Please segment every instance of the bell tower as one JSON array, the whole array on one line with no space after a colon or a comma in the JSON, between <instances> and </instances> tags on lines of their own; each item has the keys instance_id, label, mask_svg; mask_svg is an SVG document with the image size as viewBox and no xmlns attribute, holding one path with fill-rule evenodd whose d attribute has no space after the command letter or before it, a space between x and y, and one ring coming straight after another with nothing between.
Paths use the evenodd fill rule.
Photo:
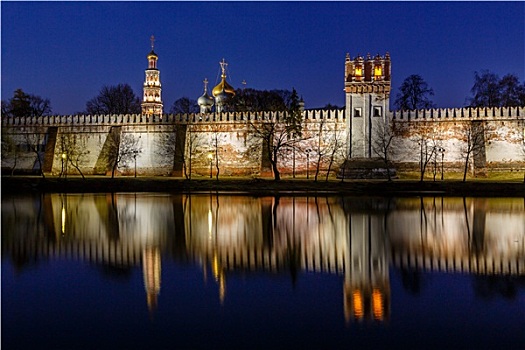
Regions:
<instances>
[{"instance_id":1,"label":"bell tower","mask_svg":"<svg viewBox=\"0 0 525 350\"><path fill-rule=\"evenodd\" d=\"M155 39L153 35L150 37L152 51L147 55L148 63L148 67L145 72L145 81L143 87L143 91L142 114L147 117L154 116L162 117L163 111L163 106L161 94L160 72L157 67L158 56L154 51L154 43Z\"/></svg>"},{"instance_id":2,"label":"bell tower","mask_svg":"<svg viewBox=\"0 0 525 350\"><path fill-rule=\"evenodd\" d=\"M391 69L390 56L388 52L384 57L378 54L373 59L369 53L365 59L359 55L351 60L350 54L346 54L345 67L346 114L349 125L348 153L350 158L371 158L375 156L372 149L373 140L378 131L388 127L389 102L391 86Z\"/></svg>"}]
</instances>

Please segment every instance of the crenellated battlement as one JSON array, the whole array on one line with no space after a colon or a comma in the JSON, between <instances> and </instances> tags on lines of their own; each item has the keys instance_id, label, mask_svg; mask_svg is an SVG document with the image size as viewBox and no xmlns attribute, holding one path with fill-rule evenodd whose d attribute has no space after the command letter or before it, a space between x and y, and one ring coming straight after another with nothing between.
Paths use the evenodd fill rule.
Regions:
<instances>
[{"instance_id":1,"label":"crenellated battlement","mask_svg":"<svg viewBox=\"0 0 525 350\"><path fill-rule=\"evenodd\" d=\"M449 120L454 119L465 120L487 120L510 119L525 119L525 107L467 107L465 108L452 108L430 109L403 111L396 111L392 112L392 119L399 121L405 120L410 121L415 121L419 120L423 121L434 120Z\"/></svg>"},{"instance_id":2,"label":"crenellated battlement","mask_svg":"<svg viewBox=\"0 0 525 350\"><path fill-rule=\"evenodd\" d=\"M185 114L165 114L160 118L156 116L147 116L139 114L113 115L58 115L35 117L8 117L2 118L2 126L51 126L94 125L156 125L182 123L239 122L270 121L283 119L288 112L233 112L211 113L203 114L199 113ZM340 121L345 119L345 110L307 110L302 112L303 119L308 121L319 120L328 120L332 119Z\"/></svg>"}]
</instances>

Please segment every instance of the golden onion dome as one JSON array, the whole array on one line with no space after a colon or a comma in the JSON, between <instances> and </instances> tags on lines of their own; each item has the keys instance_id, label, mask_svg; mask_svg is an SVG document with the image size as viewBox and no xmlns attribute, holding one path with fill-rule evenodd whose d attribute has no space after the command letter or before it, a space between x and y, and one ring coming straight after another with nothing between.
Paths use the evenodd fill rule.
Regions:
<instances>
[{"instance_id":1,"label":"golden onion dome","mask_svg":"<svg viewBox=\"0 0 525 350\"><path fill-rule=\"evenodd\" d=\"M158 58L158 56L153 50L152 48L152 50L147 56L148 59L153 58Z\"/></svg>"},{"instance_id":2,"label":"golden onion dome","mask_svg":"<svg viewBox=\"0 0 525 350\"><path fill-rule=\"evenodd\" d=\"M212 93L213 96L216 97L223 92L230 97L236 96L235 95L235 90L231 85L227 83L224 75L223 74L221 81L218 85L213 88Z\"/></svg>"}]
</instances>

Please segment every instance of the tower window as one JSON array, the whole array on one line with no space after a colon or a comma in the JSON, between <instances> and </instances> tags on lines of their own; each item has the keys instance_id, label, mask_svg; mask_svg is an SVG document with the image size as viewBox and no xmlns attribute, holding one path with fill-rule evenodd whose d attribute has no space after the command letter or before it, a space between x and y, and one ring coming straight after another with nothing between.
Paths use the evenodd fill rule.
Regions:
<instances>
[{"instance_id":1,"label":"tower window","mask_svg":"<svg viewBox=\"0 0 525 350\"><path fill-rule=\"evenodd\" d=\"M359 108L354 108L354 117L357 117L358 118L362 116L362 109L358 107Z\"/></svg>"},{"instance_id":2,"label":"tower window","mask_svg":"<svg viewBox=\"0 0 525 350\"><path fill-rule=\"evenodd\" d=\"M374 109L373 116L376 117L381 117L382 113L381 107L374 107Z\"/></svg>"},{"instance_id":3,"label":"tower window","mask_svg":"<svg viewBox=\"0 0 525 350\"><path fill-rule=\"evenodd\" d=\"M380 79L382 75L382 70L381 66L375 66L374 71L374 75L375 79Z\"/></svg>"}]
</instances>

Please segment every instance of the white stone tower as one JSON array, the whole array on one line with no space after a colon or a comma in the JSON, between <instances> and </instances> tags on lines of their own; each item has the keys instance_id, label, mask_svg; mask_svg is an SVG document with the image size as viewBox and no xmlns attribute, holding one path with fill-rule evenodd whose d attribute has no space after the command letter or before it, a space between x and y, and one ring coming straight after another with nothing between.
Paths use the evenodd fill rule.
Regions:
<instances>
[{"instance_id":1,"label":"white stone tower","mask_svg":"<svg viewBox=\"0 0 525 350\"><path fill-rule=\"evenodd\" d=\"M143 91L142 114L148 117L155 116L162 117L163 111L163 104L161 94L160 72L157 67L158 56L154 51L154 44L155 38L151 35L151 52L147 55L148 63L148 69L145 70L145 81L143 87Z\"/></svg>"},{"instance_id":2,"label":"white stone tower","mask_svg":"<svg viewBox=\"0 0 525 350\"><path fill-rule=\"evenodd\" d=\"M348 122L349 137L348 142L348 150L350 158L375 158L372 147L374 138L377 134L377 130L383 130L388 127L389 103L391 84L391 67L390 56L387 52L384 57L377 55L373 58L368 54L365 60L360 54L352 60L350 54L346 54L345 68L346 115Z\"/></svg>"}]
</instances>

